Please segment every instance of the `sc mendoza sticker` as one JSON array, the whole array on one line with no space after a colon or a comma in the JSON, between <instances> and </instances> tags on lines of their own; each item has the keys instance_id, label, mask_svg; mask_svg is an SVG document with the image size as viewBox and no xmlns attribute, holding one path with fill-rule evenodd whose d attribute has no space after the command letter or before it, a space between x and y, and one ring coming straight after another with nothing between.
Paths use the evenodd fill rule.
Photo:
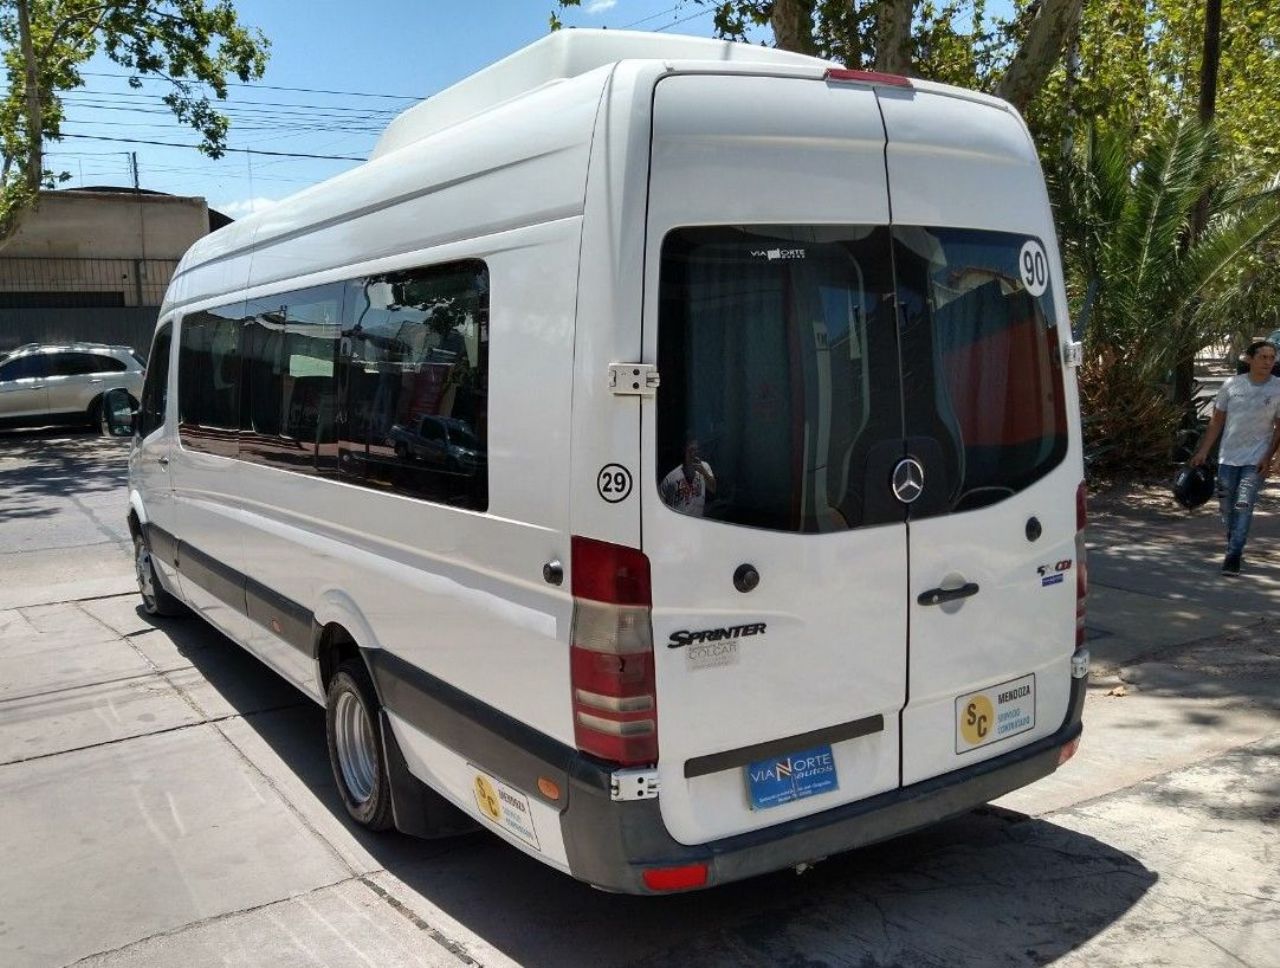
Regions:
<instances>
[{"instance_id":1,"label":"sc mendoza sticker","mask_svg":"<svg viewBox=\"0 0 1280 968\"><path fill-rule=\"evenodd\" d=\"M630 472L620 464L610 463L600 469L597 479L597 487L600 497L608 503L618 503L626 499L632 491L632 478Z\"/></svg>"},{"instance_id":2,"label":"sc mendoza sticker","mask_svg":"<svg viewBox=\"0 0 1280 968\"><path fill-rule=\"evenodd\" d=\"M955 701L956 724L955 753L960 754L1034 729L1036 712L1035 679L1034 673L958 697Z\"/></svg>"},{"instance_id":3,"label":"sc mendoza sticker","mask_svg":"<svg viewBox=\"0 0 1280 968\"><path fill-rule=\"evenodd\" d=\"M473 793L478 809L485 819L516 837L536 850L540 849L527 797L518 790L473 767L474 772L473 779Z\"/></svg>"},{"instance_id":4,"label":"sc mendoza sticker","mask_svg":"<svg viewBox=\"0 0 1280 968\"><path fill-rule=\"evenodd\" d=\"M1024 243L1019 254L1019 270L1021 279L1028 293L1034 297L1038 297L1044 294L1048 287L1049 277L1047 256L1039 241L1032 239Z\"/></svg>"}]
</instances>

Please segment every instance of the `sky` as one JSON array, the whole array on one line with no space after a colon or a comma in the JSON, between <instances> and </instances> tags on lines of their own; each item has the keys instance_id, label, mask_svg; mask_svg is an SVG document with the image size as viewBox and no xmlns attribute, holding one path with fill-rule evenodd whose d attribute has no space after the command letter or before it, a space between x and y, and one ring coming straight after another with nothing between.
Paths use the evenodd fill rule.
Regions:
<instances>
[{"instance_id":1,"label":"sky","mask_svg":"<svg viewBox=\"0 0 1280 968\"><path fill-rule=\"evenodd\" d=\"M468 75L546 35L554 0L477 0L463 4L421 0L235 0L242 23L260 28L272 44L266 75L254 84L233 86L221 109L233 119L226 146L237 150L213 161L192 148L136 143L142 141L195 145L198 136L175 120L159 99L169 88L163 81L145 81L141 92L129 89L124 69L100 55L84 68L86 87L67 93L63 141L47 145L47 167L72 175L61 187L132 185L129 154L136 151L141 188L206 198L212 207L236 219L360 164L394 115ZM581 7L560 12L565 26L628 28L708 36L712 34L712 11L688 0L583 0ZM287 157L266 152L341 156L321 159Z\"/></svg>"}]
</instances>

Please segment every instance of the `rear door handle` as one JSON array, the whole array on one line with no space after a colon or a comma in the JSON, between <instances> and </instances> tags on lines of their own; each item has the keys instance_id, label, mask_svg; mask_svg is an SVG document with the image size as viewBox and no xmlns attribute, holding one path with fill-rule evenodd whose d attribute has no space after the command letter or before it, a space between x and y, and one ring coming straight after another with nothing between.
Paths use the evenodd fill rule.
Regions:
<instances>
[{"instance_id":1,"label":"rear door handle","mask_svg":"<svg viewBox=\"0 0 1280 968\"><path fill-rule=\"evenodd\" d=\"M166 467L169 465L170 461L169 457L165 456L161 456L156 458L157 462L162 466Z\"/></svg>"},{"instance_id":2,"label":"rear door handle","mask_svg":"<svg viewBox=\"0 0 1280 968\"><path fill-rule=\"evenodd\" d=\"M922 606L932 606L973 596L979 592L980 588L978 584L970 582L953 589L935 588L922 593L917 598L918 604Z\"/></svg>"}]
</instances>

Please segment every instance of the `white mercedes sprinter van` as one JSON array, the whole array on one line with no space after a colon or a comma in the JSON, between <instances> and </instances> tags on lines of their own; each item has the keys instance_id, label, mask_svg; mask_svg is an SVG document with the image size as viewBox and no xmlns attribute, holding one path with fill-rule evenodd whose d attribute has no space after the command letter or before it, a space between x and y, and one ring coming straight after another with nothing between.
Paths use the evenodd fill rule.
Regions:
<instances>
[{"instance_id":1,"label":"white mercedes sprinter van","mask_svg":"<svg viewBox=\"0 0 1280 968\"><path fill-rule=\"evenodd\" d=\"M436 836L479 824L552 867L611 891L653 893L705 887L812 861L962 812L1052 772L1076 750L1085 682L1082 458L1073 354L1053 223L1033 143L1017 113L996 99L943 86L854 71L790 53L693 38L578 30L554 34L408 111L391 124L368 163L198 241L181 261L161 312L131 455L130 516L143 601L153 613L189 607L326 707L333 774L351 816L364 825Z\"/></svg>"}]
</instances>

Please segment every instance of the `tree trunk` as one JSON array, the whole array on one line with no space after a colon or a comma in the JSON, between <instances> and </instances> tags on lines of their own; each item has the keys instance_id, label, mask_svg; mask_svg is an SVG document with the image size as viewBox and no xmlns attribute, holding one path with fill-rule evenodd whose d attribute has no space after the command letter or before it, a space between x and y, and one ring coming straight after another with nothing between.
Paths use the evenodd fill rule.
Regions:
<instances>
[{"instance_id":1,"label":"tree trunk","mask_svg":"<svg viewBox=\"0 0 1280 968\"><path fill-rule=\"evenodd\" d=\"M28 147L28 156L26 166L28 188L33 193L38 192L43 176L42 133L43 129L38 70L31 35L28 0L16 0L21 49L25 71L26 120Z\"/></svg>"},{"instance_id":2,"label":"tree trunk","mask_svg":"<svg viewBox=\"0 0 1280 968\"><path fill-rule=\"evenodd\" d=\"M1199 100L1199 120L1204 125L1212 124L1216 111L1216 94L1220 55L1221 0L1207 0L1205 12ZM1183 411L1185 425L1193 425L1195 417L1193 406L1194 382L1194 358L1188 357L1178 361L1174 369L1173 400ZM1198 201L1193 211L1187 246L1194 245L1208 223L1209 195L1207 191Z\"/></svg>"},{"instance_id":3,"label":"tree trunk","mask_svg":"<svg viewBox=\"0 0 1280 968\"><path fill-rule=\"evenodd\" d=\"M913 0L880 0L879 7L876 49L875 70L896 74L905 75L911 71L911 29L914 6Z\"/></svg>"},{"instance_id":4,"label":"tree trunk","mask_svg":"<svg viewBox=\"0 0 1280 968\"><path fill-rule=\"evenodd\" d=\"M815 0L774 0L770 20L776 46L781 49L816 56L818 51L814 36L813 14Z\"/></svg>"},{"instance_id":5,"label":"tree trunk","mask_svg":"<svg viewBox=\"0 0 1280 968\"><path fill-rule=\"evenodd\" d=\"M1026 37L997 86L996 95L1010 102L1020 111L1024 110L1039 91L1056 65L1069 38L1074 34L1080 19L1083 0L1041 0Z\"/></svg>"}]
</instances>

